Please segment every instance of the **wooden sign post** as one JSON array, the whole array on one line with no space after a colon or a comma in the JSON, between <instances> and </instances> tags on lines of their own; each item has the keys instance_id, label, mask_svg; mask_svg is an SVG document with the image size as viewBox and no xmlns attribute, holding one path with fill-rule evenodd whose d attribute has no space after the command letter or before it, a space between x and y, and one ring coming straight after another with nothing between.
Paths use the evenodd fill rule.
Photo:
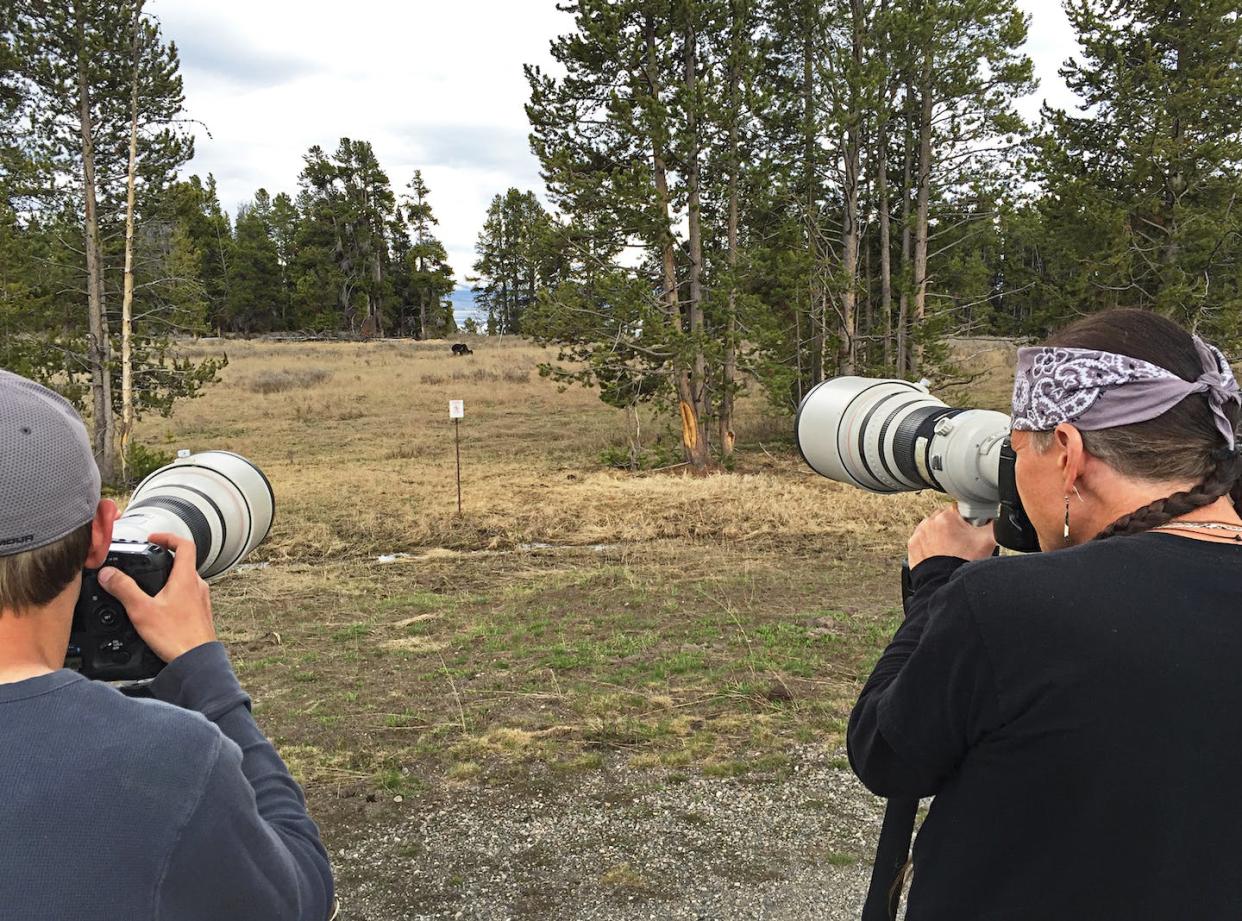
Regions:
<instances>
[{"instance_id":1,"label":"wooden sign post","mask_svg":"<svg viewBox=\"0 0 1242 921\"><path fill-rule=\"evenodd\" d=\"M464 400L449 400L449 407L450 418L454 425L456 462L457 498L457 510L460 517L462 513L461 468L460 445L460 423L464 416Z\"/></svg>"}]
</instances>

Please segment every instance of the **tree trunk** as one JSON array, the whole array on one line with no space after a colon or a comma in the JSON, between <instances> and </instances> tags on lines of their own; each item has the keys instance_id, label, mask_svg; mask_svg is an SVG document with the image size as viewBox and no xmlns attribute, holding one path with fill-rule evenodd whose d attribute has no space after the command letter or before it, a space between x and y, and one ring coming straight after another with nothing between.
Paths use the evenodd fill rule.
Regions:
<instances>
[{"instance_id":1,"label":"tree trunk","mask_svg":"<svg viewBox=\"0 0 1242 921\"><path fill-rule=\"evenodd\" d=\"M921 112L919 126L919 158L914 263L914 322L917 333L914 353L913 372L921 374L924 354L923 338L923 327L926 317L926 302L928 283L928 256L933 114L932 81L932 53L928 48L924 52L920 82Z\"/></svg>"},{"instance_id":2,"label":"tree trunk","mask_svg":"<svg viewBox=\"0 0 1242 921\"><path fill-rule=\"evenodd\" d=\"M662 221L661 242L662 295L668 331L678 338L681 332L681 319L675 261L675 242L671 231L670 202L664 153L658 138L652 134L652 152L653 178L657 200L657 208ZM678 396L682 425L683 450L688 463L696 469L705 468L707 461L707 445L699 436L700 424L695 412L695 397L688 367L676 367L674 371L674 383ZM647 80L652 97L658 97L654 19L648 14L645 24L647 53Z\"/></svg>"},{"instance_id":3,"label":"tree trunk","mask_svg":"<svg viewBox=\"0 0 1242 921\"><path fill-rule=\"evenodd\" d=\"M860 281L862 301L857 338L858 345L855 351L856 369L867 369L872 367L874 346L873 347L875 325L874 316L874 282L871 246L866 222L864 222L860 236L860 244L862 264ZM864 213L869 213L873 207L869 198L864 202L863 209Z\"/></svg>"},{"instance_id":4,"label":"tree trunk","mask_svg":"<svg viewBox=\"0 0 1242 921\"><path fill-rule=\"evenodd\" d=\"M1178 208L1187 188L1183 166L1185 154L1185 133L1181 116L1175 112L1172 119L1171 131L1172 149L1172 163L1165 190L1165 213L1163 217L1163 227L1167 235L1162 257L1167 274L1174 270L1179 259ZM1175 48L1176 61L1175 68L1175 90L1170 95L1170 101L1187 91L1183 77L1186 54L1179 42Z\"/></svg>"},{"instance_id":5,"label":"tree trunk","mask_svg":"<svg viewBox=\"0 0 1242 921\"><path fill-rule=\"evenodd\" d=\"M909 321L912 235L913 149L914 138L913 127L914 111L913 106L912 81L907 87L906 113L904 135L904 160L902 186L902 231L900 265L901 286L900 290L897 338L897 377L907 377L912 373L909 334Z\"/></svg>"},{"instance_id":6,"label":"tree trunk","mask_svg":"<svg viewBox=\"0 0 1242 921\"><path fill-rule=\"evenodd\" d=\"M701 470L708 460L706 419L707 413L707 373L703 339L705 331L702 284L702 251L701 168L700 164L701 144L698 114L697 34L693 22L688 22L685 37L685 86L689 100L687 126L691 148L686 168L688 224L688 296L687 311L692 350L691 382L693 397L694 423L698 429L696 440L702 444L701 460L691 465Z\"/></svg>"},{"instance_id":7,"label":"tree trunk","mask_svg":"<svg viewBox=\"0 0 1242 921\"><path fill-rule=\"evenodd\" d=\"M852 86L848 89L849 107L847 122L844 170L843 259L842 325L838 356L838 366L840 374L853 375L856 367L856 342L859 247L859 228L858 211L860 184L860 145L858 120L861 116L860 88L857 83L862 80L862 61L864 34L863 12L861 0L850 0L852 27Z\"/></svg>"},{"instance_id":8,"label":"tree trunk","mask_svg":"<svg viewBox=\"0 0 1242 921\"><path fill-rule=\"evenodd\" d=\"M886 369L893 368L894 352L892 312L891 235L891 225L888 183L888 96L886 91L882 100L877 135L877 174L880 274L880 308L883 319L883 362Z\"/></svg>"},{"instance_id":9,"label":"tree trunk","mask_svg":"<svg viewBox=\"0 0 1242 921\"><path fill-rule=\"evenodd\" d=\"M123 481L128 479L128 454L135 418L133 386L132 335L132 310L134 287L133 254L134 238L135 187L137 152L138 83L141 1L135 7L133 42L133 72L131 86L131 127L129 143L127 178L127 192L121 342L122 400L120 431L120 455L121 477Z\"/></svg>"},{"instance_id":10,"label":"tree trunk","mask_svg":"<svg viewBox=\"0 0 1242 921\"><path fill-rule=\"evenodd\" d=\"M93 417L92 447L102 480L109 484L115 480L114 454L115 426L112 408L111 347L104 293L103 264L98 225L91 103L87 76L85 14L81 7L82 0L75 0L74 9L78 35L78 57L77 64L79 115L83 158L83 174L84 220L90 341L87 356L91 377Z\"/></svg>"},{"instance_id":11,"label":"tree trunk","mask_svg":"<svg viewBox=\"0 0 1242 921\"><path fill-rule=\"evenodd\" d=\"M338 308L341 312L343 321L351 333L354 329L348 272L345 263L343 236L336 215L332 214L331 218L333 227L335 246L334 255L343 277L338 297Z\"/></svg>"},{"instance_id":12,"label":"tree trunk","mask_svg":"<svg viewBox=\"0 0 1242 921\"><path fill-rule=\"evenodd\" d=\"M742 52L736 6L734 8L732 55L729 78L729 157L727 248L727 261L729 276L724 335L719 427L720 448L722 461L727 463L733 456L735 440L734 419L737 364L737 279L739 208L739 177L741 157L738 126L740 115L740 67L739 56Z\"/></svg>"},{"instance_id":13,"label":"tree trunk","mask_svg":"<svg viewBox=\"0 0 1242 921\"><path fill-rule=\"evenodd\" d=\"M803 26L803 76L802 95L805 216L808 248L814 259L818 258L814 229L816 221L816 151L818 142L814 114L814 18L817 14L817 4L803 0L802 6L805 19ZM812 388L824 380L825 331L823 294L817 281L817 267L812 269L809 287L809 318L811 325L812 351L808 387Z\"/></svg>"},{"instance_id":14,"label":"tree trunk","mask_svg":"<svg viewBox=\"0 0 1242 921\"><path fill-rule=\"evenodd\" d=\"M369 298L368 308L374 332L377 337L382 337L383 333L382 326L382 304L379 293L382 285L382 270L378 254L373 262L372 279L375 289L375 298Z\"/></svg>"}]
</instances>

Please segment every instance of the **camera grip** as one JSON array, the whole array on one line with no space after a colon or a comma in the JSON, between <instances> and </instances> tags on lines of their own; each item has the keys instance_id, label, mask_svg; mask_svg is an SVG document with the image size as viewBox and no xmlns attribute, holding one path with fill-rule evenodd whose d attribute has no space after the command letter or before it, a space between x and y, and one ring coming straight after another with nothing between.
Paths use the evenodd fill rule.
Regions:
<instances>
[{"instance_id":1,"label":"camera grip","mask_svg":"<svg viewBox=\"0 0 1242 921\"><path fill-rule=\"evenodd\" d=\"M84 572L81 592L75 607L69 645L66 656L66 667L80 671L87 678L109 681L136 681L154 677L166 664L154 654L138 634L120 602L98 583L98 570L90 569ZM173 554L156 544L118 541L113 544L103 565L114 567L127 574L149 595L157 594L166 583L172 570Z\"/></svg>"}]
</instances>

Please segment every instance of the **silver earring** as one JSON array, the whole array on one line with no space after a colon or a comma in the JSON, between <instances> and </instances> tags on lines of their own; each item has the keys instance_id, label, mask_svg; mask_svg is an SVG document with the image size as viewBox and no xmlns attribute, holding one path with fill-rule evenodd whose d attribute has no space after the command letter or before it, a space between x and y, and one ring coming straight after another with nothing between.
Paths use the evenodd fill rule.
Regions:
<instances>
[{"instance_id":1,"label":"silver earring","mask_svg":"<svg viewBox=\"0 0 1242 921\"><path fill-rule=\"evenodd\" d=\"M1068 495L1065 498L1065 512L1063 537L1068 543L1070 536L1070 499Z\"/></svg>"}]
</instances>

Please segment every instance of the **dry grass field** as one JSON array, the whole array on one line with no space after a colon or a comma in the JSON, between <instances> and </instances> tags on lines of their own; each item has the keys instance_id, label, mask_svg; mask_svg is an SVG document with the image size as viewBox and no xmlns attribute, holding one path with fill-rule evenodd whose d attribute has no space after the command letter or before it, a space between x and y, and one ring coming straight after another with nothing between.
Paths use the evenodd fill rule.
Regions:
<instances>
[{"instance_id":1,"label":"dry grass field","mask_svg":"<svg viewBox=\"0 0 1242 921\"><path fill-rule=\"evenodd\" d=\"M446 343L322 343L202 342L197 352L228 352L222 382L166 419L145 419L139 436L150 448L233 449L260 464L275 487L279 510L272 534L246 567L218 583L214 595L219 629L262 722L306 788L330 843L347 840L351 803L453 797L484 789L533 790L621 766L667 784L704 777L778 783L791 769L790 752L799 747L838 753L852 699L900 617L898 570L908 532L938 501L934 496L875 497L822 480L797 459L785 420L773 421L758 397L745 402L736 470L695 478L680 468L631 474L601 464L601 453L624 444L625 416L583 389L560 390L536 372L546 353L522 341L479 339L471 357L452 357ZM457 513L449 399L466 401L461 436L464 513ZM674 440L659 421L644 419L647 438Z\"/></svg>"}]
</instances>

